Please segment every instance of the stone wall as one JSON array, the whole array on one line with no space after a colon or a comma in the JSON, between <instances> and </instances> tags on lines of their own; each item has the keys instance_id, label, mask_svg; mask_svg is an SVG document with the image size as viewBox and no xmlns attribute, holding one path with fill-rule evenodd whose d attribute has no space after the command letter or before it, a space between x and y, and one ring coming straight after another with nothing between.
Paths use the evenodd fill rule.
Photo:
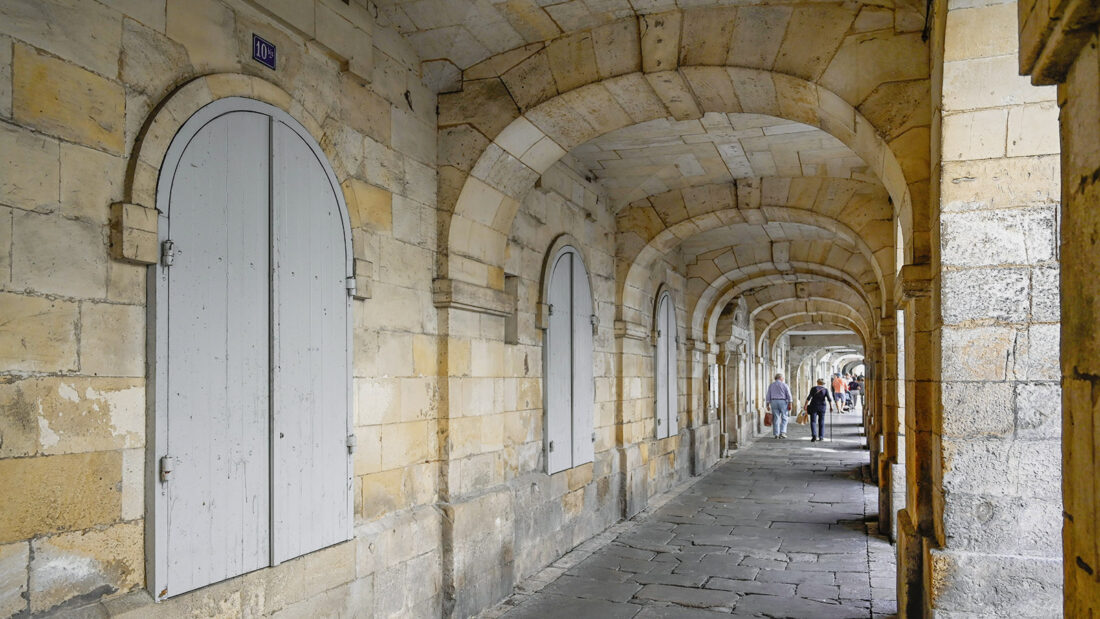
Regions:
<instances>
[{"instance_id":1,"label":"stone wall","mask_svg":"<svg viewBox=\"0 0 1100 619\"><path fill-rule=\"evenodd\" d=\"M344 189L354 231L360 293L370 298L354 302L355 427L359 446L355 462L356 540L171 599L156 608L160 616L316 612L346 613L349 608L369 609L379 615L438 616L442 598L437 491L437 363L431 289L436 241L435 95L420 82L418 59L397 33L377 28L364 3L173 0L89 2L16 0L0 6L0 316L0 490L6 498L0 509L0 615L38 613L103 601L100 612L147 617L152 599L145 591L144 501L146 449L145 266L110 258L111 203L127 201L153 208L157 161L138 160L154 144L165 146L185 118L171 115L232 94L260 99L289 111L319 139ZM278 71L250 61L252 32L278 46Z\"/></svg>"},{"instance_id":2,"label":"stone wall","mask_svg":"<svg viewBox=\"0 0 1100 619\"><path fill-rule=\"evenodd\" d=\"M451 224L437 212L437 166L485 145L477 135L448 132L438 152L435 94L421 82L420 60L397 32L377 25L369 3L230 0L106 2L16 0L0 10L0 311L7 318L0 328L0 490L13 499L0 507L0 614L33 613L98 604L97 612L145 617L150 611L144 571L148 404L145 396L146 260L156 247L112 247L113 202L153 208L160 158L182 121L205 103L230 95L256 98L286 110L314 134L332 165L350 209L358 300L353 303L354 479L354 540L158 604L159 615L365 613L380 616L470 615L504 596L522 579L717 458L713 421L686 412L704 408L702 374L711 355L689 350L683 262L658 261L649 280L673 290L681 332L680 434L657 441L653 423L653 349L648 337L621 337L617 330L616 224L605 197L568 157L546 170L515 208L505 265L485 270L487 290L434 280L448 260L439 250ZM558 233L572 234L587 259L600 323L595 340L596 461L550 477L544 473L542 397L542 332L538 327L538 293L546 251ZM278 46L278 71L250 60L253 32ZM87 567L78 574L59 569L75 561ZM125 228L128 240L154 229Z\"/></svg>"}]
</instances>

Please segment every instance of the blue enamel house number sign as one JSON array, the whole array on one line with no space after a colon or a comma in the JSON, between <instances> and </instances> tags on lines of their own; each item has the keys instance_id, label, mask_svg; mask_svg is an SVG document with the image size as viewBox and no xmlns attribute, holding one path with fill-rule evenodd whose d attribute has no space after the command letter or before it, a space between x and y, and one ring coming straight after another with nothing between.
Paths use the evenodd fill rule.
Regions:
<instances>
[{"instance_id":1,"label":"blue enamel house number sign","mask_svg":"<svg viewBox=\"0 0 1100 619\"><path fill-rule=\"evenodd\" d=\"M252 58L272 70L276 70L276 46L268 41L253 33L253 42Z\"/></svg>"}]
</instances>

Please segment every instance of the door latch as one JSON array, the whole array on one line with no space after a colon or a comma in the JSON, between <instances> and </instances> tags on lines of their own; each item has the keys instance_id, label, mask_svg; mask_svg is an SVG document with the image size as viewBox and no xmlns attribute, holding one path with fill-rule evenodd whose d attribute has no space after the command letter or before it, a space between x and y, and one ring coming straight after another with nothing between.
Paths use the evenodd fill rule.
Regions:
<instances>
[{"instance_id":1,"label":"door latch","mask_svg":"<svg viewBox=\"0 0 1100 619\"><path fill-rule=\"evenodd\" d=\"M174 467L176 463L175 458L167 455L161 457L159 462L160 468L160 479L163 484L169 481L174 470Z\"/></svg>"},{"instance_id":2,"label":"door latch","mask_svg":"<svg viewBox=\"0 0 1100 619\"><path fill-rule=\"evenodd\" d=\"M171 240L164 240L161 245L161 264L167 268L173 264L175 255L174 242Z\"/></svg>"}]
</instances>

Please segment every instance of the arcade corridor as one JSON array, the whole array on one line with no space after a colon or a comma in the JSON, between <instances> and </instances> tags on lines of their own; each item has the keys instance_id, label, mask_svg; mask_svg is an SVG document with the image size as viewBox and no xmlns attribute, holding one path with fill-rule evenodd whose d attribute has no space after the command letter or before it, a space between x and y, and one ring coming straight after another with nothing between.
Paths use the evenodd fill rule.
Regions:
<instances>
[{"instance_id":1,"label":"arcade corridor","mask_svg":"<svg viewBox=\"0 0 1100 619\"><path fill-rule=\"evenodd\" d=\"M520 617L763 615L768 617L1081 618L1100 615L1100 209L1100 2L1019 0L0 0L0 617L467 619L485 612ZM839 419L833 442L809 442L806 427L791 425L789 440L772 440L763 420L792 396L800 403L819 380L831 391L857 388L865 407Z\"/></svg>"}]
</instances>

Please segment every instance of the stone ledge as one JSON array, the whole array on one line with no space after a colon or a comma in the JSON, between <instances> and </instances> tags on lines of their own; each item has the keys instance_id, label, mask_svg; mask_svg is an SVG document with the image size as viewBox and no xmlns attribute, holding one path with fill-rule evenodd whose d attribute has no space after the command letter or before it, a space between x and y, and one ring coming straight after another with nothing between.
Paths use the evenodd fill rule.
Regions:
<instances>
[{"instance_id":1,"label":"stone ledge","mask_svg":"<svg viewBox=\"0 0 1100 619\"><path fill-rule=\"evenodd\" d=\"M930 297L932 293L932 274L931 265L927 263L907 264L902 267L895 282L895 298L901 301Z\"/></svg>"},{"instance_id":2,"label":"stone ledge","mask_svg":"<svg viewBox=\"0 0 1100 619\"><path fill-rule=\"evenodd\" d=\"M649 342L655 344L656 342L655 332L652 332L643 325L629 320L616 320L614 323L614 334L617 339L623 338Z\"/></svg>"},{"instance_id":3,"label":"stone ledge","mask_svg":"<svg viewBox=\"0 0 1100 619\"><path fill-rule=\"evenodd\" d=\"M1020 32L1020 72L1024 75L1031 75L1033 85L1048 85L1060 83L1064 80L1069 69L1100 23L1100 4L1086 0L1072 0L1051 6L1048 0L1032 0L1020 3L1019 10Z\"/></svg>"},{"instance_id":4,"label":"stone ledge","mask_svg":"<svg viewBox=\"0 0 1100 619\"><path fill-rule=\"evenodd\" d=\"M438 308L445 309L455 309L502 317L510 315L515 304L514 296L498 290L458 280L448 279L435 279L432 286L433 294L433 305Z\"/></svg>"},{"instance_id":5,"label":"stone ledge","mask_svg":"<svg viewBox=\"0 0 1100 619\"><path fill-rule=\"evenodd\" d=\"M140 264L155 264L159 257L157 234L158 214L156 210L137 204L120 202L111 205L110 244L111 256L117 260Z\"/></svg>"}]
</instances>

